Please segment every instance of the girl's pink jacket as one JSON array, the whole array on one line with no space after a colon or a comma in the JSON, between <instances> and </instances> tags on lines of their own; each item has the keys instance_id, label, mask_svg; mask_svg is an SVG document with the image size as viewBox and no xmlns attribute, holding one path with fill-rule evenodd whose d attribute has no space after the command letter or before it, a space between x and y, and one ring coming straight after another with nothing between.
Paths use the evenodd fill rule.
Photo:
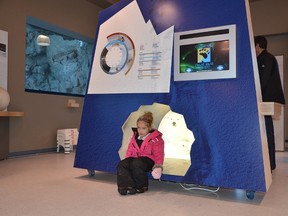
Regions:
<instances>
[{"instance_id":1,"label":"girl's pink jacket","mask_svg":"<svg viewBox=\"0 0 288 216\"><path fill-rule=\"evenodd\" d=\"M164 141L162 138L162 133L154 128L152 133L147 137L146 137L141 146L141 148L138 147L135 137L137 132L133 129L134 133L130 140L126 154L126 158L131 157L137 158L140 157L148 157L153 160L155 164L154 166L161 165L162 167L164 160Z\"/></svg>"}]
</instances>

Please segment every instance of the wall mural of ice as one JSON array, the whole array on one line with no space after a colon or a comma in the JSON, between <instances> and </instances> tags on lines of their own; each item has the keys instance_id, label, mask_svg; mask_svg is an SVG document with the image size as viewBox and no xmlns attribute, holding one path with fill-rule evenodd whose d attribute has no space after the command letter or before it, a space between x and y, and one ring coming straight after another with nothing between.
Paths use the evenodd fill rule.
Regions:
<instances>
[{"instance_id":1,"label":"wall mural of ice","mask_svg":"<svg viewBox=\"0 0 288 216\"><path fill-rule=\"evenodd\" d=\"M93 40L82 37L76 34L40 21L29 18L26 24L26 55L25 78L25 91L34 92L70 95L79 96L85 96L92 58L93 48ZM37 39L38 35L44 35L50 37L50 46L41 46L37 44Z\"/></svg>"}]
</instances>

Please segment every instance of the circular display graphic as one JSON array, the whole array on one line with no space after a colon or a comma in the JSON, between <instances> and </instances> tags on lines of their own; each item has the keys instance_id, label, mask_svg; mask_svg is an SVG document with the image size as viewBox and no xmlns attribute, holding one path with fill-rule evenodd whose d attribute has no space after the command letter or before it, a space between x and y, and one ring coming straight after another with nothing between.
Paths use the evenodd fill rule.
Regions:
<instances>
[{"instance_id":1,"label":"circular display graphic","mask_svg":"<svg viewBox=\"0 0 288 216\"><path fill-rule=\"evenodd\" d=\"M118 39L107 44L103 50L101 54L101 61L100 61L102 69L107 73L109 74L113 74L117 73L121 71L125 65L127 61L128 52L126 46L120 41Z\"/></svg>"},{"instance_id":2,"label":"circular display graphic","mask_svg":"<svg viewBox=\"0 0 288 216\"><path fill-rule=\"evenodd\" d=\"M135 56L135 52L134 45L130 37L123 33L116 33L108 36L107 38L109 42L108 43L104 48L102 51L100 58L100 63L102 70L106 73L111 75L116 74L123 71L126 76L133 64Z\"/></svg>"}]
</instances>

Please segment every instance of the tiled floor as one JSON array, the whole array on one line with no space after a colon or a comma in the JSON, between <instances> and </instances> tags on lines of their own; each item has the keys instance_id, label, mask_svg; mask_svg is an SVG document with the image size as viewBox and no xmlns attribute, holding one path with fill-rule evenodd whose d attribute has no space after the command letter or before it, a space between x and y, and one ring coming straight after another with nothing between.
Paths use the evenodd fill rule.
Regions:
<instances>
[{"instance_id":1,"label":"tiled floor","mask_svg":"<svg viewBox=\"0 0 288 216\"><path fill-rule=\"evenodd\" d=\"M116 176L112 174L100 172L96 172L95 177L89 177L86 170L82 169L73 168L74 154L54 153L40 154L24 157L13 158L6 160L0 162L0 215L7 216L69 216L93 216L97 215L106 216L130 215L139 216L143 215L147 216L152 215L170 216L192 215L223 216L227 215L240 216L250 215L257 216L284 216L288 215L288 152L277 152L277 168L273 173L273 183L267 193L255 193L255 197L252 201L246 198L246 191L240 190L229 190L220 188L218 192L210 192L202 190L186 190L182 188L180 184L168 182L162 182L151 180L149 189L146 193L133 196L121 196L117 193L116 186Z\"/></svg>"}]
</instances>

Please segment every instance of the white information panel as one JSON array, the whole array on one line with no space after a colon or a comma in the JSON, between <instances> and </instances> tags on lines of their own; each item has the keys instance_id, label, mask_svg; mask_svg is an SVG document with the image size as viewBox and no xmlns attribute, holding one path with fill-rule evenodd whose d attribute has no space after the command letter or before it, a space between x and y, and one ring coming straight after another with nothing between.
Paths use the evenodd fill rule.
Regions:
<instances>
[{"instance_id":1,"label":"white information panel","mask_svg":"<svg viewBox=\"0 0 288 216\"><path fill-rule=\"evenodd\" d=\"M7 90L7 83L8 65L8 32L1 30L0 31L0 87L1 87Z\"/></svg>"},{"instance_id":2,"label":"white information panel","mask_svg":"<svg viewBox=\"0 0 288 216\"><path fill-rule=\"evenodd\" d=\"M92 70L88 88L88 94L134 93L167 93L170 89L170 84L172 57L172 46L173 42L174 26L172 26L161 33L157 35L151 22L149 21L146 23L138 6L137 1L133 1L101 25L99 31L93 62Z\"/></svg>"}]
</instances>

